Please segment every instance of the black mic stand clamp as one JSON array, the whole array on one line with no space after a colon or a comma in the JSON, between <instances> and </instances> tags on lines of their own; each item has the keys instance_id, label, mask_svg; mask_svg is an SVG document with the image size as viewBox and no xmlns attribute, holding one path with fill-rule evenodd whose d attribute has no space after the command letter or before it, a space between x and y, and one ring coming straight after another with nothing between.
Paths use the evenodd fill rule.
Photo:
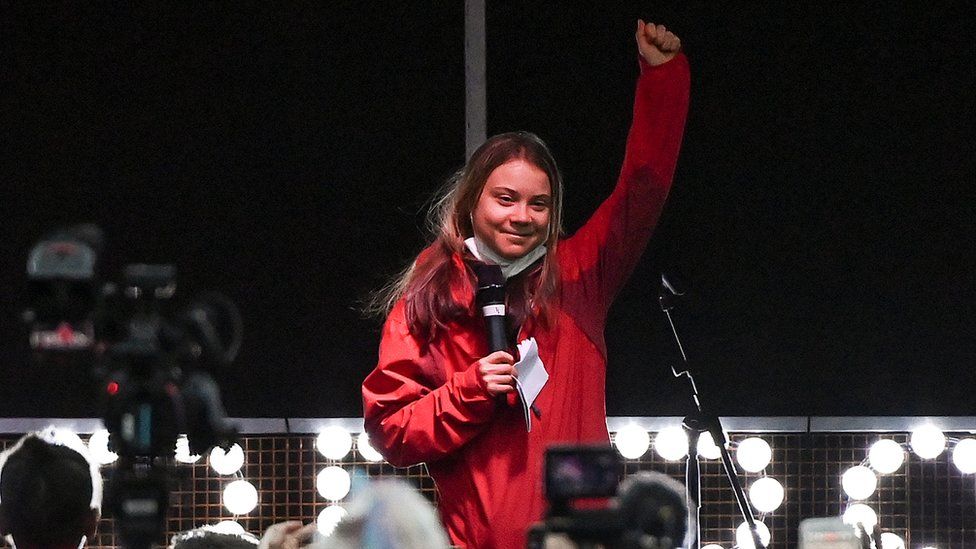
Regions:
<instances>
[{"instance_id":1,"label":"black mic stand clamp","mask_svg":"<svg viewBox=\"0 0 976 549\"><path fill-rule=\"evenodd\" d=\"M693 412L683 419L682 426L688 437L688 449L686 465L686 487L688 499L688 530L695 537L688 549L701 549L701 532L699 519L701 504L701 469L698 451L698 442L701 434L706 432L710 434L715 445L719 448L723 466L742 516L749 527L755 549L766 548L765 544L761 541L756 522L728 450L728 442L718 417L707 412L701 403L700 394L688 367L689 361L683 347L671 315L676 297L684 295L662 274L662 285L659 301L662 310L666 315L686 369L679 372L673 365L671 369L674 377L683 377L687 380L694 407Z\"/></svg>"}]
</instances>

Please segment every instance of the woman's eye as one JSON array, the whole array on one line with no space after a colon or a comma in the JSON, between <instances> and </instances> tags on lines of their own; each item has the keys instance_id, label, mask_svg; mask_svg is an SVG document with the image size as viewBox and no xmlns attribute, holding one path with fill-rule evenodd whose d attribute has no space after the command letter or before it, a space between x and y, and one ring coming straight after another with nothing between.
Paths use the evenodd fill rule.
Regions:
<instances>
[{"instance_id":1,"label":"woman's eye","mask_svg":"<svg viewBox=\"0 0 976 549\"><path fill-rule=\"evenodd\" d=\"M514 200L511 196L507 195L500 195L498 198L500 202L508 204L514 202Z\"/></svg>"}]
</instances>

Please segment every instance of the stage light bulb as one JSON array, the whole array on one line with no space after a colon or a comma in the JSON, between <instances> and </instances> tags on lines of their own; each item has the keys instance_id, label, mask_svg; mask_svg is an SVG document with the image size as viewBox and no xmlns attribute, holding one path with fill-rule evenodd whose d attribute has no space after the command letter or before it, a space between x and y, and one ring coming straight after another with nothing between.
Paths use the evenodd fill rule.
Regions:
<instances>
[{"instance_id":1,"label":"stage light bulb","mask_svg":"<svg viewBox=\"0 0 976 549\"><path fill-rule=\"evenodd\" d=\"M357 450L362 457L368 461L375 462L381 461L384 459L382 455L371 446L369 439L368 434L364 432L359 435L357 439Z\"/></svg>"},{"instance_id":2,"label":"stage light bulb","mask_svg":"<svg viewBox=\"0 0 976 549\"><path fill-rule=\"evenodd\" d=\"M316 440L316 447L321 454L328 459L339 460L343 459L350 451L352 447L352 438L350 433L344 428L337 426L327 426L319 434Z\"/></svg>"},{"instance_id":3,"label":"stage light bulb","mask_svg":"<svg viewBox=\"0 0 976 549\"><path fill-rule=\"evenodd\" d=\"M976 473L976 439L971 438L967 438L959 441L955 446L952 453L952 460L961 473L966 474Z\"/></svg>"},{"instance_id":4,"label":"stage light bulb","mask_svg":"<svg viewBox=\"0 0 976 549\"><path fill-rule=\"evenodd\" d=\"M737 460L746 472L761 472L769 463L772 456L772 452L768 443L763 439L756 437L750 437L738 443L736 451Z\"/></svg>"},{"instance_id":5,"label":"stage light bulb","mask_svg":"<svg viewBox=\"0 0 976 549\"><path fill-rule=\"evenodd\" d=\"M316 481L316 486L320 495L327 500L336 501L343 499L349 492L351 485L351 478L348 472L342 468L337 466L329 466L318 473Z\"/></svg>"},{"instance_id":6,"label":"stage light bulb","mask_svg":"<svg viewBox=\"0 0 976 549\"><path fill-rule=\"evenodd\" d=\"M318 515L316 523L318 531L324 536L330 536L333 532L335 528L342 519L347 516L347 511L339 505L330 505L322 510Z\"/></svg>"},{"instance_id":7,"label":"stage light bulb","mask_svg":"<svg viewBox=\"0 0 976 549\"><path fill-rule=\"evenodd\" d=\"M784 488L777 480L771 477L764 477L755 481L751 486L749 490L749 494L750 500L757 511L764 513L769 513L775 511L782 504L784 497Z\"/></svg>"},{"instance_id":8,"label":"stage light bulb","mask_svg":"<svg viewBox=\"0 0 976 549\"><path fill-rule=\"evenodd\" d=\"M214 471L222 475L230 475L235 473L240 470L244 463L244 452L240 445L234 444L225 452L221 447L214 447L211 451L209 458L210 464Z\"/></svg>"},{"instance_id":9,"label":"stage light bulb","mask_svg":"<svg viewBox=\"0 0 976 549\"><path fill-rule=\"evenodd\" d=\"M899 536L893 533L887 532L881 533L881 549L905 549L905 544L903 539Z\"/></svg>"},{"instance_id":10,"label":"stage light bulb","mask_svg":"<svg viewBox=\"0 0 976 549\"><path fill-rule=\"evenodd\" d=\"M687 454L688 446L688 438L682 427L675 426L664 428L656 434L654 441L655 450L659 456L666 460L671 461L679 460Z\"/></svg>"},{"instance_id":11,"label":"stage light bulb","mask_svg":"<svg viewBox=\"0 0 976 549\"><path fill-rule=\"evenodd\" d=\"M870 448L868 459L871 466L875 471L884 474L894 473L903 465L905 456L903 448L898 442L888 439L877 440Z\"/></svg>"},{"instance_id":12,"label":"stage light bulb","mask_svg":"<svg viewBox=\"0 0 976 549\"><path fill-rule=\"evenodd\" d=\"M615 444L620 455L628 459L637 459L644 455L648 450L650 443L650 438L648 432L642 428L634 424L630 424L623 427L616 432L614 439Z\"/></svg>"},{"instance_id":13,"label":"stage light bulb","mask_svg":"<svg viewBox=\"0 0 976 549\"><path fill-rule=\"evenodd\" d=\"M237 480L228 484L223 491L223 504L232 514L239 515L250 513L257 505L258 501L258 494L256 488L249 482L245 480Z\"/></svg>"},{"instance_id":14,"label":"stage light bulb","mask_svg":"<svg viewBox=\"0 0 976 549\"><path fill-rule=\"evenodd\" d=\"M709 459L717 459L721 457L721 452L719 447L715 443L710 433L706 431L700 434L697 446L698 454L704 458Z\"/></svg>"},{"instance_id":15,"label":"stage light bulb","mask_svg":"<svg viewBox=\"0 0 976 549\"><path fill-rule=\"evenodd\" d=\"M877 486L877 478L874 472L870 469L864 466L859 465L849 468L842 476L842 486L844 491L851 499L858 500L864 500L871 496L874 492Z\"/></svg>"},{"instance_id":16,"label":"stage light bulb","mask_svg":"<svg viewBox=\"0 0 976 549\"><path fill-rule=\"evenodd\" d=\"M194 454L190 454L189 447L189 442L186 434L181 434L178 438L175 445L174 458L181 463L188 463L186 464L195 463L203 456Z\"/></svg>"},{"instance_id":17,"label":"stage light bulb","mask_svg":"<svg viewBox=\"0 0 976 549\"><path fill-rule=\"evenodd\" d=\"M751 533L751 531L747 522L742 522L736 529L736 544L741 549L755 549L755 545ZM771 536L768 527L760 521L756 521L756 525L760 540L764 546L768 547Z\"/></svg>"},{"instance_id":18,"label":"stage light bulb","mask_svg":"<svg viewBox=\"0 0 976 549\"><path fill-rule=\"evenodd\" d=\"M217 533L240 536L248 533L241 524L236 521L230 520L224 520L213 526L212 530Z\"/></svg>"},{"instance_id":19,"label":"stage light bulb","mask_svg":"<svg viewBox=\"0 0 976 549\"><path fill-rule=\"evenodd\" d=\"M925 425L913 431L910 436L910 444L913 452L923 459L932 459L937 457L942 453L945 448L946 442L946 437L938 428L932 425Z\"/></svg>"},{"instance_id":20,"label":"stage light bulb","mask_svg":"<svg viewBox=\"0 0 976 549\"><path fill-rule=\"evenodd\" d=\"M863 525L866 531L870 533L878 521L877 515L873 509L866 505L861 503L857 503L849 506L843 515L843 522L857 529L858 522Z\"/></svg>"},{"instance_id":21,"label":"stage light bulb","mask_svg":"<svg viewBox=\"0 0 976 549\"><path fill-rule=\"evenodd\" d=\"M93 459L97 461L100 465L105 465L113 463L118 459L118 455L108 449L109 431L102 429L94 432L89 439L88 444L89 451Z\"/></svg>"}]
</instances>

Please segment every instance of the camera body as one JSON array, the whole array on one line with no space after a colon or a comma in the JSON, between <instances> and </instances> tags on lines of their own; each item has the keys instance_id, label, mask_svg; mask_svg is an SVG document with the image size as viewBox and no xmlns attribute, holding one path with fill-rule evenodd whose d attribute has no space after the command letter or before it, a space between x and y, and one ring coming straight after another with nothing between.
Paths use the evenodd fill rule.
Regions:
<instances>
[{"instance_id":1,"label":"camera body","mask_svg":"<svg viewBox=\"0 0 976 549\"><path fill-rule=\"evenodd\" d=\"M684 490L680 483L661 473L642 471L625 478L623 464L615 450L608 446L556 446L548 449L545 458L545 487L549 509L544 521L530 530L528 548L543 548L548 537L559 534L581 548L598 544L608 548L635 549L670 549L681 546L686 536L688 515Z\"/></svg>"},{"instance_id":2,"label":"camera body","mask_svg":"<svg viewBox=\"0 0 976 549\"><path fill-rule=\"evenodd\" d=\"M29 308L23 313L35 359L44 363L48 358L74 356L89 364L98 389L111 449L119 455L118 465L111 474L105 506L118 518L119 532L126 546L148 547L161 535L168 501L169 476L166 470L179 436L186 433L190 452L202 454L214 445L230 446L237 432L228 422L216 383L207 370L230 364L236 356L242 341L242 320L236 306L228 299L214 292L202 294L183 307L174 307L172 300L176 292L176 268L171 265L132 264L125 267L121 281L103 283L99 276L99 255L102 245L101 231L93 225L82 225L51 233L36 244L29 253L27 265Z\"/></svg>"}]
</instances>

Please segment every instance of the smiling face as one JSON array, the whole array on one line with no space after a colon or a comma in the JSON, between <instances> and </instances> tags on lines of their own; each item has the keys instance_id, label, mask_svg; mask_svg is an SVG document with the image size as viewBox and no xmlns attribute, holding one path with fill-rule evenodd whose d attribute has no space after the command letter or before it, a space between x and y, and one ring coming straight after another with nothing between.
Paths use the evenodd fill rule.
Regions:
<instances>
[{"instance_id":1,"label":"smiling face","mask_svg":"<svg viewBox=\"0 0 976 549\"><path fill-rule=\"evenodd\" d=\"M508 161L493 170L486 181L472 214L473 231L476 237L498 255L508 260L514 260L524 256L544 242L548 236L553 202L549 178L543 170L521 158L517 158Z\"/></svg>"}]
</instances>

